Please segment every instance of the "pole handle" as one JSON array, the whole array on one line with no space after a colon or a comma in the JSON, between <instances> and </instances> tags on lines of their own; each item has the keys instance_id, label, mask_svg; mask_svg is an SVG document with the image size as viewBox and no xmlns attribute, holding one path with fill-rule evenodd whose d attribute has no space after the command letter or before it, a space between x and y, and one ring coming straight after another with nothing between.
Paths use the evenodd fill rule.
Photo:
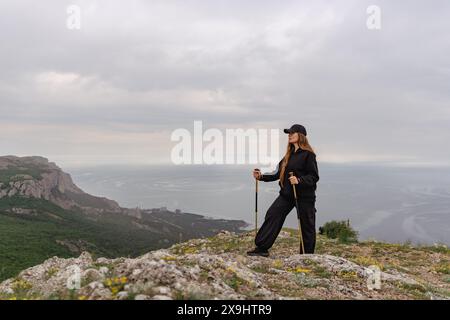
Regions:
<instances>
[{"instance_id":1,"label":"pole handle","mask_svg":"<svg viewBox=\"0 0 450 320\"><path fill-rule=\"evenodd\" d=\"M294 184L292 184L294 194L294 198L297 199L297 197L296 188ZM291 177L294 176L294 172L290 171L292 172L289 172L289 176Z\"/></svg>"},{"instance_id":2,"label":"pole handle","mask_svg":"<svg viewBox=\"0 0 450 320\"><path fill-rule=\"evenodd\" d=\"M258 182L259 180L255 178L255 184L256 192L258 192ZM259 173L260 173L260 170L256 168L256 169L253 170L256 171Z\"/></svg>"}]
</instances>

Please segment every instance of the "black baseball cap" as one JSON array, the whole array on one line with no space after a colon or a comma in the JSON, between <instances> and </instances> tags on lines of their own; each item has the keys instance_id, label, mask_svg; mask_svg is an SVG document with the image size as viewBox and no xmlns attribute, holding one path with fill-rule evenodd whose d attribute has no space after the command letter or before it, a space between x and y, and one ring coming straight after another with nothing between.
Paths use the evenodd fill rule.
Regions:
<instances>
[{"instance_id":1,"label":"black baseball cap","mask_svg":"<svg viewBox=\"0 0 450 320\"><path fill-rule=\"evenodd\" d=\"M288 129L284 129L284 133L289 134L287 133L292 133L297 132L301 133L306 136L307 134L305 127L299 124L295 124L291 126L292 127Z\"/></svg>"}]
</instances>

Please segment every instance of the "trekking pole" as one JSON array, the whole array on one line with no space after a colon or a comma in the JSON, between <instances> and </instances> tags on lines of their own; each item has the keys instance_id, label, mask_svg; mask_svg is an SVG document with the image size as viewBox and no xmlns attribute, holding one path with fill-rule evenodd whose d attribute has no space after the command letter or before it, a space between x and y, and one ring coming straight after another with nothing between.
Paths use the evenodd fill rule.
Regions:
<instances>
[{"instance_id":1,"label":"trekking pole","mask_svg":"<svg viewBox=\"0 0 450 320\"><path fill-rule=\"evenodd\" d=\"M297 212L298 221L299 237L299 241L300 245L299 246L299 250L300 254L304 254L305 253L302 232L299 209L297 196L295 184L292 184L295 201L295 204ZM294 174L293 172L289 172L289 176L291 177L295 175Z\"/></svg>"},{"instance_id":2,"label":"trekking pole","mask_svg":"<svg viewBox=\"0 0 450 320\"><path fill-rule=\"evenodd\" d=\"M255 180L255 237L256 237L258 230L258 181L260 180L256 179ZM254 169L259 172L260 170L258 169Z\"/></svg>"}]
</instances>

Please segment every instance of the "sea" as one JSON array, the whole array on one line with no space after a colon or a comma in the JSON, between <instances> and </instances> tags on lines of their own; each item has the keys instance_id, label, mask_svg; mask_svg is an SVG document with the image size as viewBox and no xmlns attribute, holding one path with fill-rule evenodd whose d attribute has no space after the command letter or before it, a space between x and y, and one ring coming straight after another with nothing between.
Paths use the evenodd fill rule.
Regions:
<instances>
[{"instance_id":1,"label":"sea","mask_svg":"<svg viewBox=\"0 0 450 320\"><path fill-rule=\"evenodd\" d=\"M412 167L365 164L341 164L319 163L319 178L316 205L317 211L316 222L317 228L330 220L349 220L353 228L358 231L360 240L374 240L399 243L408 243L428 245L439 244L450 245L450 167ZM164 207L170 210L179 209L183 212L195 213L214 218L236 219L248 222L250 228L254 228L255 212L255 181L252 176L252 167L245 165L141 165L127 166L123 165L109 165L66 168L62 169L70 173L75 183L86 192L116 200L123 207L157 208ZM258 196L258 221L260 226L268 208L277 196L279 189L277 182L260 182ZM297 224L295 209L288 215L284 226L296 228Z\"/></svg>"}]
</instances>

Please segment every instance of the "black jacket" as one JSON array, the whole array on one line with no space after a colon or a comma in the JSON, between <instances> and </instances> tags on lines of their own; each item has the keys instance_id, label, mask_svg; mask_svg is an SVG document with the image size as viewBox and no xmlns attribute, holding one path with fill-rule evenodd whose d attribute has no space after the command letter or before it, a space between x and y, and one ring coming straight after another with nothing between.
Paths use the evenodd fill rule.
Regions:
<instances>
[{"instance_id":1,"label":"black jacket","mask_svg":"<svg viewBox=\"0 0 450 320\"><path fill-rule=\"evenodd\" d=\"M299 148L296 152L292 151L284 175L284 184L282 188L280 181L279 183L280 189L280 195L289 199L294 199L292 186L289 180L289 172L294 172L294 175L299 179L299 183L296 187L298 200L301 201L303 200L308 201L315 201L316 197L315 193L317 185L316 185L319 179L318 168L315 154L307 150L303 150ZM280 169L283 158L279 163L275 172L262 174L260 180L266 182L275 181L280 179Z\"/></svg>"}]
</instances>

